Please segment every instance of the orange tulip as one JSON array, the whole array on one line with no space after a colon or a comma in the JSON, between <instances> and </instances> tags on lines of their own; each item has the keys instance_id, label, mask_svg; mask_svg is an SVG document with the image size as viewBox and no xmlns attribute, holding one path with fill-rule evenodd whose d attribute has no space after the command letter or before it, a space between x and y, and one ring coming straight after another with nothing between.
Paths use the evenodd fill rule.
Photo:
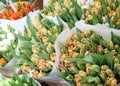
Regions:
<instances>
[{"instance_id":1,"label":"orange tulip","mask_svg":"<svg viewBox=\"0 0 120 86\"><path fill-rule=\"evenodd\" d=\"M19 19L19 14L20 13L16 12L15 11L13 19L15 20Z\"/></svg>"},{"instance_id":2,"label":"orange tulip","mask_svg":"<svg viewBox=\"0 0 120 86\"><path fill-rule=\"evenodd\" d=\"M30 11L34 11L34 5L30 5Z\"/></svg>"},{"instance_id":3,"label":"orange tulip","mask_svg":"<svg viewBox=\"0 0 120 86\"><path fill-rule=\"evenodd\" d=\"M3 17L2 13L0 13L0 19L4 18Z\"/></svg>"},{"instance_id":4,"label":"orange tulip","mask_svg":"<svg viewBox=\"0 0 120 86\"><path fill-rule=\"evenodd\" d=\"M23 8L24 13L27 14L28 14L30 10L27 8Z\"/></svg>"},{"instance_id":5,"label":"orange tulip","mask_svg":"<svg viewBox=\"0 0 120 86\"><path fill-rule=\"evenodd\" d=\"M17 11L18 12L14 12L13 8L12 7L8 5L4 5L4 9L1 11L0 15L0 19L7 19L12 20L16 20L23 17L27 14L30 12L28 11L34 11L34 6L32 5L27 4L29 3L23 2L16 2L15 7Z\"/></svg>"},{"instance_id":6,"label":"orange tulip","mask_svg":"<svg viewBox=\"0 0 120 86\"><path fill-rule=\"evenodd\" d=\"M0 65L2 65L6 64L6 62L4 58L1 58L0 61Z\"/></svg>"}]
</instances>

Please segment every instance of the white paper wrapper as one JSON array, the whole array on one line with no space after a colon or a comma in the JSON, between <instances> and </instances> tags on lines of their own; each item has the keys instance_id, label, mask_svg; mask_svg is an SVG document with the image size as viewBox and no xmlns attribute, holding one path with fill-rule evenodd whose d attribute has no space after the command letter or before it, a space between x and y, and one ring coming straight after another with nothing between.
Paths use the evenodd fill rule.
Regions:
<instances>
[{"instance_id":1,"label":"white paper wrapper","mask_svg":"<svg viewBox=\"0 0 120 86\"><path fill-rule=\"evenodd\" d=\"M55 45L56 47L56 55L57 55L56 59L56 63L57 67L56 65L57 68L60 60L60 54L61 56L60 49L60 43L64 43L63 44L65 43L67 39L71 37L73 33L76 33L76 28L78 28L82 31L84 32L85 30L89 30L88 29L96 32L103 37L104 40L110 40L111 38L111 31L113 31L113 33L119 36L120 36L120 31L119 30L111 29L108 28L108 29L102 25L98 24L93 26L93 25L84 24L84 21L78 21L80 22L76 22L75 26L76 25L70 32L70 30L66 30L60 34L56 41ZM66 83L67 85L68 86L69 86L69 85L70 84L65 81L61 79L62 80L58 80L62 83Z\"/></svg>"}]
</instances>

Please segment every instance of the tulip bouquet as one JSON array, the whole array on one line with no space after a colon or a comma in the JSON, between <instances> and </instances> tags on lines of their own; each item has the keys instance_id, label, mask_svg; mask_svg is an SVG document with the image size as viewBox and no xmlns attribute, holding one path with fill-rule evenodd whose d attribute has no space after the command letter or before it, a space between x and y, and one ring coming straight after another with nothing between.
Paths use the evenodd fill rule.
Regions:
<instances>
[{"instance_id":1,"label":"tulip bouquet","mask_svg":"<svg viewBox=\"0 0 120 86\"><path fill-rule=\"evenodd\" d=\"M9 0L2 0L0 1L4 4L9 4L9 1L8 3ZM24 1L31 1L29 0L11 0L13 2Z\"/></svg>"},{"instance_id":2,"label":"tulip bouquet","mask_svg":"<svg viewBox=\"0 0 120 86\"><path fill-rule=\"evenodd\" d=\"M85 24L86 23L94 25L98 23L107 25L108 26L112 28L120 29L120 24L119 26L120 22L119 24L120 16L119 18L120 1L118 0L94 0L93 6L92 4L89 8L84 9Z\"/></svg>"},{"instance_id":3,"label":"tulip bouquet","mask_svg":"<svg viewBox=\"0 0 120 86\"><path fill-rule=\"evenodd\" d=\"M0 19L6 19L11 20L15 20L19 19L23 17L31 11L34 11L34 6L29 4L28 2L17 2L16 1L15 6L16 11L13 9L11 5L4 5L3 8L0 12Z\"/></svg>"},{"instance_id":4,"label":"tulip bouquet","mask_svg":"<svg viewBox=\"0 0 120 86\"><path fill-rule=\"evenodd\" d=\"M64 26L58 16L58 19L57 17L59 24L55 24L53 21L41 16L41 13L39 16L34 19L34 23L32 25L32 23L29 16L27 16L27 23L29 28L24 30L24 36L20 35L16 35L22 42L20 47L19 50L20 55L17 56L20 60L22 62L21 64L21 68L24 73L28 73L30 77L38 77L47 76L51 71L53 67L55 60L56 56L54 44L56 39L60 33L64 30Z\"/></svg>"},{"instance_id":5,"label":"tulip bouquet","mask_svg":"<svg viewBox=\"0 0 120 86\"><path fill-rule=\"evenodd\" d=\"M120 37L119 37L112 33L112 39L109 41L104 40L99 34L95 32L90 30L86 30L85 32L79 31L81 30L77 28L76 30L76 34L74 33L71 37L67 39L65 43L60 43L60 53L61 51L60 60L59 67L58 67L60 71L57 75L61 77L65 80L69 82L71 86L118 86L118 84L120 81L120 67L119 69L120 63L119 55L120 53Z\"/></svg>"},{"instance_id":6,"label":"tulip bouquet","mask_svg":"<svg viewBox=\"0 0 120 86\"><path fill-rule=\"evenodd\" d=\"M18 41L16 37L14 35L15 32L17 35L17 31L16 31L11 27L9 25L7 29L6 27L0 28L0 56L1 54L0 59L0 64L1 66L4 65L11 60L14 55L16 47L18 43Z\"/></svg>"},{"instance_id":7,"label":"tulip bouquet","mask_svg":"<svg viewBox=\"0 0 120 86\"><path fill-rule=\"evenodd\" d=\"M43 13L46 15L50 16L54 16L54 15L58 14L63 20L64 21L67 23L70 28L74 27L74 23L79 20L80 20L82 15L82 11L81 6L78 5L76 0L49 0L49 2L48 6L47 6L43 9Z\"/></svg>"}]
</instances>

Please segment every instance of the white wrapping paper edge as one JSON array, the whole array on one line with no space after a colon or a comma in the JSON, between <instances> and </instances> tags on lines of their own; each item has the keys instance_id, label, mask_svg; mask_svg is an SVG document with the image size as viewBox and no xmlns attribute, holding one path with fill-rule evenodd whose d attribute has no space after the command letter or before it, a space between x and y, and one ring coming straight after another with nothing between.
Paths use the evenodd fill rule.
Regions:
<instances>
[{"instance_id":1,"label":"white wrapping paper edge","mask_svg":"<svg viewBox=\"0 0 120 86\"><path fill-rule=\"evenodd\" d=\"M56 63L57 67L56 65L57 68L60 60L60 44L58 43L63 43L64 44L67 39L71 37L73 33L76 33L76 28L78 28L82 31L84 32L85 30L89 30L88 29L96 32L103 37L104 40L111 40L111 31L113 31L113 33L119 36L120 36L120 30L112 29L113 28L108 28L104 26L99 24L95 25L92 25L84 24L84 21L81 20L81 21L76 22L75 27L70 31L71 30L66 30L61 33L57 39L55 44L56 48L56 55L57 55L56 59ZM59 79L59 81L63 84L67 84L62 86L70 86L70 84L64 80L59 78L59 77L55 77L58 79Z\"/></svg>"}]
</instances>

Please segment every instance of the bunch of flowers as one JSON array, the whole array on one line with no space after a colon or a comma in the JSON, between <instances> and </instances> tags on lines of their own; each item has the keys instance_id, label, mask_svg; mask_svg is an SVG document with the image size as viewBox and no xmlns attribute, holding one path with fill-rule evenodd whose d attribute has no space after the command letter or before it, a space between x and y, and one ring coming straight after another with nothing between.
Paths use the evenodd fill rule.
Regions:
<instances>
[{"instance_id":1,"label":"bunch of flowers","mask_svg":"<svg viewBox=\"0 0 120 86\"><path fill-rule=\"evenodd\" d=\"M16 11L14 10L13 9L11 5L4 5L4 6L0 13L0 19L4 19L15 20L19 19L23 17L31 11L34 11L34 6L29 4L28 2L17 2L14 4Z\"/></svg>"},{"instance_id":2,"label":"bunch of flowers","mask_svg":"<svg viewBox=\"0 0 120 86\"><path fill-rule=\"evenodd\" d=\"M119 55L120 53L120 47L119 42L120 44L120 38L112 33L112 40L108 41L103 40L103 38L95 32L90 30L85 30L87 31L83 32L78 29L76 29L77 33L72 35L71 38L68 38L65 43L66 44L61 44L61 48L60 49L61 53L60 60L59 68L60 72L58 75L70 83L71 86L110 86L119 86L116 84L118 84L120 80L119 75L120 77L120 67L119 69L120 63Z\"/></svg>"},{"instance_id":3,"label":"bunch of flowers","mask_svg":"<svg viewBox=\"0 0 120 86\"><path fill-rule=\"evenodd\" d=\"M94 25L98 23L105 24L110 27L113 28L120 29L120 25L119 21L120 19L119 12L120 6L119 8L120 4L119 5L120 1L118 0L94 0L93 6L92 4L89 8L85 9L84 8L85 23L91 24Z\"/></svg>"},{"instance_id":4,"label":"bunch of flowers","mask_svg":"<svg viewBox=\"0 0 120 86\"><path fill-rule=\"evenodd\" d=\"M0 28L0 56L1 54L0 59L0 65L4 65L11 60L14 55L16 47L18 43L18 41L16 37L15 38L14 33L18 34L17 33L14 29L9 26L7 27L9 28L4 27L6 28Z\"/></svg>"},{"instance_id":5,"label":"bunch of flowers","mask_svg":"<svg viewBox=\"0 0 120 86\"><path fill-rule=\"evenodd\" d=\"M18 75L14 73L14 76L11 78L5 78L1 81L0 82L0 86L41 86L39 83L31 78L30 79L27 75L23 74L22 76L18 76Z\"/></svg>"},{"instance_id":6,"label":"bunch of flowers","mask_svg":"<svg viewBox=\"0 0 120 86\"><path fill-rule=\"evenodd\" d=\"M70 28L74 27L74 23L79 20L80 20L82 15L82 11L81 6L78 5L76 0L49 0L49 2L48 6L47 6L43 9L43 13L46 15L50 16L54 16L54 15L58 14L63 20L64 21L67 23Z\"/></svg>"},{"instance_id":7,"label":"bunch of flowers","mask_svg":"<svg viewBox=\"0 0 120 86\"><path fill-rule=\"evenodd\" d=\"M58 17L59 26L52 21L48 19L41 16L41 14L40 13L39 17L36 17L33 24L32 24L30 19L28 15L27 17L27 21L29 28L30 29L25 29L24 34L24 36L18 35L16 35L17 37L21 39L22 43L19 50L20 50L20 55L18 57L21 61L22 63L21 68L24 73L28 73L30 77L40 77L48 75L51 71L53 67L55 60L56 56L54 44L56 39L60 33L64 30L64 27L62 23Z\"/></svg>"}]
</instances>

